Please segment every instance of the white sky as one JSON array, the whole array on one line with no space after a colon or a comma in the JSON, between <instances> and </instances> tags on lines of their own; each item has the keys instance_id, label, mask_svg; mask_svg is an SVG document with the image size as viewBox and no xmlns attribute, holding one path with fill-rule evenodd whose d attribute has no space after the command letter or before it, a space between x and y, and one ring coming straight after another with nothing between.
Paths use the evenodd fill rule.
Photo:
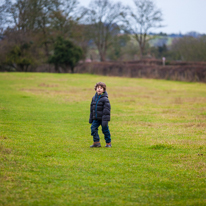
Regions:
<instances>
[{"instance_id":1,"label":"white sky","mask_svg":"<svg viewBox=\"0 0 206 206\"><path fill-rule=\"evenodd\" d=\"M205 33L206 35L206 0L154 0L154 3L155 1L157 7L162 10L163 16L164 21L162 23L165 27L153 30L150 31L153 32L159 32L161 31L167 33L177 33L182 32L180 33L184 34L191 31L195 31L201 33ZM120 0L124 5L128 5L133 6L133 0ZM80 4L83 6L88 6L90 0L79 0ZM119 1L117 0L112 0L116 2Z\"/></svg>"}]
</instances>

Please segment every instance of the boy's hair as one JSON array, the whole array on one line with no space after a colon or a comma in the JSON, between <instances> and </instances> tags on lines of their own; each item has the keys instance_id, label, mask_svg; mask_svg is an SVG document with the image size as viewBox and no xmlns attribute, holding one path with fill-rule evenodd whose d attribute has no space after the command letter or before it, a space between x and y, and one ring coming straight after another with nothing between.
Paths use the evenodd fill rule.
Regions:
<instances>
[{"instance_id":1,"label":"boy's hair","mask_svg":"<svg viewBox=\"0 0 206 206\"><path fill-rule=\"evenodd\" d=\"M98 82L98 84L97 82L94 88L96 92L97 87L101 86L104 90L105 92L106 90L106 84L102 82Z\"/></svg>"}]
</instances>

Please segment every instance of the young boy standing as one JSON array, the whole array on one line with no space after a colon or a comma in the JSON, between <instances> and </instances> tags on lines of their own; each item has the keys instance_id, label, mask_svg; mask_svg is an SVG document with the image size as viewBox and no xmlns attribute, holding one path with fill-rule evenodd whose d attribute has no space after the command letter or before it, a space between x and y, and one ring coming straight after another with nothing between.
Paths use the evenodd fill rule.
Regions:
<instances>
[{"instance_id":1,"label":"young boy standing","mask_svg":"<svg viewBox=\"0 0 206 206\"><path fill-rule=\"evenodd\" d=\"M92 124L91 127L91 135L93 136L93 140L94 144L89 147L101 147L100 140L98 133L98 128L101 124L102 128L102 132L103 132L106 143L106 146L104 147L111 147L111 137L108 125L108 123L110 120L110 112L111 108L110 104L106 90L106 84L102 82L101 82L96 83L94 90L95 88L96 93L92 99L90 107L90 116L89 123Z\"/></svg>"}]
</instances>

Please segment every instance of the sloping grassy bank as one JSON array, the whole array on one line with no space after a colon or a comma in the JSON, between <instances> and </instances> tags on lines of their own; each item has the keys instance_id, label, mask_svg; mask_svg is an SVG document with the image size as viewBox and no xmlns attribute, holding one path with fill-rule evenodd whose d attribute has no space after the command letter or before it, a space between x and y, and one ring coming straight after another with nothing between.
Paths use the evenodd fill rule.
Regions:
<instances>
[{"instance_id":1,"label":"sloping grassy bank","mask_svg":"<svg viewBox=\"0 0 206 206\"><path fill-rule=\"evenodd\" d=\"M0 205L206 205L206 84L176 82L163 80L135 79L78 74L51 74L29 73L0 73L0 193ZM105 148L103 136L100 129L102 148L88 148L93 143L90 135L89 114L89 106L94 92L93 87L98 80L107 83L109 97L112 107L112 115L110 124L110 129L112 136L112 148Z\"/></svg>"}]
</instances>

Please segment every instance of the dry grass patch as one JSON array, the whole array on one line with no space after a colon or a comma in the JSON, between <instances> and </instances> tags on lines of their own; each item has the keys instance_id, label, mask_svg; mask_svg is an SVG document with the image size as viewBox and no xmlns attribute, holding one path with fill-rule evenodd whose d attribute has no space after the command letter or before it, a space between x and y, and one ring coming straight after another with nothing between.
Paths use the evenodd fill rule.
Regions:
<instances>
[{"instance_id":1,"label":"dry grass patch","mask_svg":"<svg viewBox=\"0 0 206 206\"><path fill-rule=\"evenodd\" d=\"M42 87L58 87L58 85L52 84L48 84L42 83L37 86Z\"/></svg>"},{"instance_id":2,"label":"dry grass patch","mask_svg":"<svg viewBox=\"0 0 206 206\"><path fill-rule=\"evenodd\" d=\"M12 149L8 148L6 148L2 145L0 145L0 153L5 154L10 154L12 151Z\"/></svg>"},{"instance_id":3,"label":"dry grass patch","mask_svg":"<svg viewBox=\"0 0 206 206\"><path fill-rule=\"evenodd\" d=\"M7 139L7 137L2 135L1 134L0 139Z\"/></svg>"},{"instance_id":4,"label":"dry grass patch","mask_svg":"<svg viewBox=\"0 0 206 206\"><path fill-rule=\"evenodd\" d=\"M165 144L170 145L183 146L183 145L187 147L188 148L193 147L194 149L194 145L195 147L195 148L199 149L200 148L205 149L204 147L206 144L206 140L196 139L191 140L185 139L171 139L169 140L166 139L162 140L155 141L156 143L157 144Z\"/></svg>"}]
</instances>

